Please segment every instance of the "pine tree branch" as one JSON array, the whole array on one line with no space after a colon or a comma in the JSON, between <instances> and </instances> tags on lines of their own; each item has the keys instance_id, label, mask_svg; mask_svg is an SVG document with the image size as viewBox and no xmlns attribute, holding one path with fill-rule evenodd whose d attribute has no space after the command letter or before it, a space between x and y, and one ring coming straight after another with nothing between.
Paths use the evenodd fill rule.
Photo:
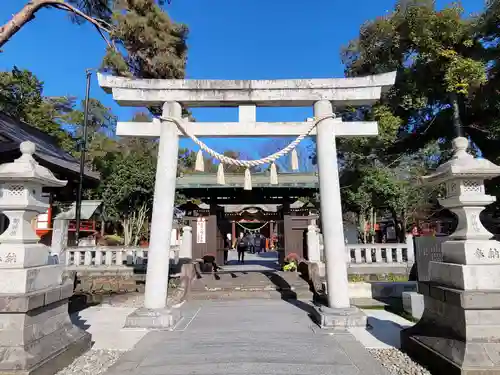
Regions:
<instances>
[{"instance_id":1,"label":"pine tree branch","mask_svg":"<svg viewBox=\"0 0 500 375\"><path fill-rule=\"evenodd\" d=\"M30 0L18 13L14 14L11 20L4 25L0 27L0 47L7 43L21 28L34 19L36 13L43 8L53 7L57 9L68 11L84 19L94 25L99 30L101 35L108 45L108 46L112 47L112 45L102 32L103 31L109 34L111 31L111 25L102 20L91 17L75 7L67 3L63 0Z\"/></svg>"}]
</instances>

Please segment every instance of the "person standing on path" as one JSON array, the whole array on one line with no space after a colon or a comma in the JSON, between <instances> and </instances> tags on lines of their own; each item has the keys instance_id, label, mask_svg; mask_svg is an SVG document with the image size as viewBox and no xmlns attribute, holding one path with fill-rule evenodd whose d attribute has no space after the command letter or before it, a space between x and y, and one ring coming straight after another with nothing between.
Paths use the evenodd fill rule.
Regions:
<instances>
[{"instance_id":1,"label":"person standing on path","mask_svg":"<svg viewBox=\"0 0 500 375\"><path fill-rule=\"evenodd\" d=\"M253 241L254 245L254 249L255 253L260 254L261 250L262 252L261 240L261 236L263 236L259 233L257 233L255 234L254 235Z\"/></svg>"},{"instance_id":2,"label":"person standing on path","mask_svg":"<svg viewBox=\"0 0 500 375\"><path fill-rule=\"evenodd\" d=\"M266 252L267 249L266 248L267 240L265 236L261 234L260 235L260 248L262 252Z\"/></svg>"},{"instance_id":3,"label":"person standing on path","mask_svg":"<svg viewBox=\"0 0 500 375\"><path fill-rule=\"evenodd\" d=\"M243 233L240 233L240 236L236 244L236 246L238 254L238 263L244 264L244 257L245 253L248 249L248 238L246 235L245 237Z\"/></svg>"},{"instance_id":4,"label":"person standing on path","mask_svg":"<svg viewBox=\"0 0 500 375\"><path fill-rule=\"evenodd\" d=\"M254 254L255 252L255 234L251 233L247 233L247 235L245 236L247 239L247 244L249 253Z\"/></svg>"}]
</instances>

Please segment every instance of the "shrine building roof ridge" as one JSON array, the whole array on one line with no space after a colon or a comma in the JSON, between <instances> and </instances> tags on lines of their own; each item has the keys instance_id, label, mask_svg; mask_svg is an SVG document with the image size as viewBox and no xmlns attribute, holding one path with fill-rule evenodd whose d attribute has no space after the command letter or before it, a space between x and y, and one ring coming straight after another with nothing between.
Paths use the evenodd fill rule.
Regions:
<instances>
[{"instance_id":1,"label":"shrine building roof ridge","mask_svg":"<svg viewBox=\"0 0 500 375\"><path fill-rule=\"evenodd\" d=\"M53 137L43 132L35 127L24 122L5 113L0 111L0 159L3 163L11 161L20 155L20 144L25 141L33 142L36 146L34 158L44 166L52 171L56 171L67 179L69 178L69 173L77 179L80 172L80 165L77 159L57 145L57 140ZM85 181L96 185L100 179L100 174L85 167L84 172Z\"/></svg>"},{"instance_id":2,"label":"shrine building roof ridge","mask_svg":"<svg viewBox=\"0 0 500 375\"><path fill-rule=\"evenodd\" d=\"M246 104L255 104L259 106L308 106L319 100L329 100L347 105L359 105L370 104L379 99L382 92L387 90L395 83L396 71L382 74L359 77L336 78L290 79L260 80L217 80L195 79L139 79L113 76L98 74L99 85L108 93L112 93L115 100L121 105L136 106L158 104L170 101L177 101L191 107L230 106L236 106Z\"/></svg>"}]
</instances>

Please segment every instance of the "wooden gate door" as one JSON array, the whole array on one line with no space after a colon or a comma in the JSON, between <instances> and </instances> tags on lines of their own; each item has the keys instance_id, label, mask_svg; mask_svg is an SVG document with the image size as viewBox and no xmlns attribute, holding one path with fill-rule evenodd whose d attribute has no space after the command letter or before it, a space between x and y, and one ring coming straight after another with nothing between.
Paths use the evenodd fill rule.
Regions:
<instances>
[{"instance_id":1,"label":"wooden gate door","mask_svg":"<svg viewBox=\"0 0 500 375\"><path fill-rule=\"evenodd\" d=\"M284 215L284 234L285 256L291 253L295 253L301 258L308 259L307 242L307 230L310 220L318 217L316 216L296 216Z\"/></svg>"},{"instance_id":2,"label":"wooden gate door","mask_svg":"<svg viewBox=\"0 0 500 375\"><path fill-rule=\"evenodd\" d=\"M218 265L223 265L224 261L225 239L227 234L231 234L232 230L232 226L230 221L226 218L224 213L217 218L217 249L216 260Z\"/></svg>"},{"instance_id":3,"label":"wooden gate door","mask_svg":"<svg viewBox=\"0 0 500 375\"><path fill-rule=\"evenodd\" d=\"M208 254L216 256L217 254L218 242L217 229L217 219L215 215L209 215L211 216L199 217L185 217L184 219L188 222L192 229L193 239L192 243L193 247L193 259L199 259Z\"/></svg>"}]
</instances>

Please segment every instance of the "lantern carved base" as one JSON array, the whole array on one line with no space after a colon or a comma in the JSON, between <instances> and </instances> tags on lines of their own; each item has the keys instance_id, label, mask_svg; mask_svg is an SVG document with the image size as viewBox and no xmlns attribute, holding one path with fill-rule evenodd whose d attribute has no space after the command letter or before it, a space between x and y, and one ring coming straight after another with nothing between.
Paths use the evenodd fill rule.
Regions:
<instances>
[{"instance_id":1,"label":"lantern carved base","mask_svg":"<svg viewBox=\"0 0 500 375\"><path fill-rule=\"evenodd\" d=\"M73 293L73 280L66 280L63 284L29 293L11 294L0 294L0 375L28 374L47 375L52 375L68 365L78 356L89 349L91 345L91 336L72 322L68 312L68 299Z\"/></svg>"},{"instance_id":2,"label":"lantern carved base","mask_svg":"<svg viewBox=\"0 0 500 375\"><path fill-rule=\"evenodd\" d=\"M401 348L419 362L426 366L432 373L452 375L500 375L500 291L484 290L477 290L465 291L424 282L419 282L419 293L424 294L425 308L422 318L416 325L401 332Z\"/></svg>"},{"instance_id":3,"label":"lantern carved base","mask_svg":"<svg viewBox=\"0 0 500 375\"><path fill-rule=\"evenodd\" d=\"M36 243L31 243L27 244L23 243L0 243L0 269L11 268L11 269L18 268L28 268L46 265L48 261L49 255L48 248L44 244Z\"/></svg>"},{"instance_id":4,"label":"lantern carved base","mask_svg":"<svg viewBox=\"0 0 500 375\"><path fill-rule=\"evenodd\" d=\"M64 269L59 265L48 265L40 267L0 269L0 292L9 294L24 293L29 293L48 288L60 286L62 282L62 276Z\"/></svg>"},{"instance_id":5,"label":"lantern carved base","mask_svg":"<svg viewBox=\"0 0 500 375\"><path fill-rule=\"evenodd\" d=\"M467 265L436 262L431 262L430 273L431 280L439 284L443 284L452 287L463 290L500 290L500 266L495 264L487 265Z\"/></svg>"}]
</instances>

